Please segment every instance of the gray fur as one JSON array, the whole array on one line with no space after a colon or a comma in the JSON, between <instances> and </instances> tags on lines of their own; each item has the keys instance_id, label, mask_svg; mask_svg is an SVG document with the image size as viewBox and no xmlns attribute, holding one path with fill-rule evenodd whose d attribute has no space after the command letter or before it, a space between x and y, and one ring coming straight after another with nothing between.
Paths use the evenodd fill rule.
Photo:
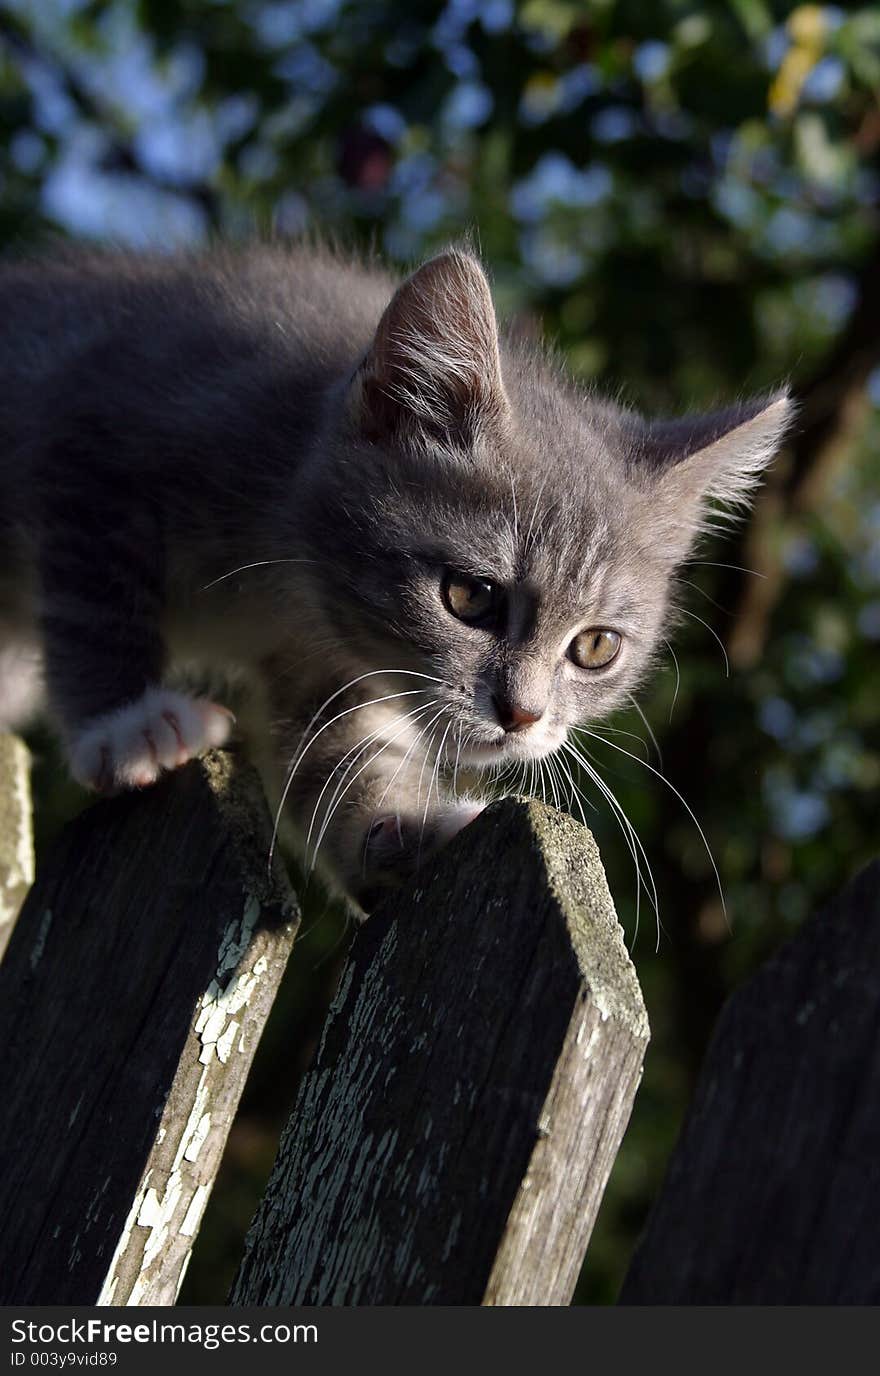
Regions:
<instances>
[{"instance_id":1,"label":"gray fur","mask_svg":"<svg viewBox=\"0 0 880 1376\"><path fill-rule=\"evenodd\" d=\"M10 666L25 663L34 686L35 645L40 646L48 701L80 776L104 787L143 782L174 762L171 734L159 750L147 708L176 664L195 662L248 680L253 744L279 797L291 816L309 858L326 817L320 859L348 892L362 894L404 870L473 815L474 804L449 792L455 763L473 768L550 753L573 724L604 716L641 682L665 629L676 568L691 550L713 496L732 507L746 501L791 418L784 393L709 416L655 425L577 389L542 352L498 338L488 285L476 258L456 249L433 260L399 287L383 270L315 248L265 247L173 259L81 254L7 266L0 274L0 673L0 708L24 702ZM446 568L501 583L508 594L504 620L490 630L451 617L439 593ZM573 635L595 625L622 633L622 652L606 669L586 672L564 656ZM504 735L492 698L520 705L542 718L526 730ZM202 706L184 732L189 752L224 735L219 716L199 736ZM408 729L403 712L423 708Z\"/></svg>"}]
</instances>

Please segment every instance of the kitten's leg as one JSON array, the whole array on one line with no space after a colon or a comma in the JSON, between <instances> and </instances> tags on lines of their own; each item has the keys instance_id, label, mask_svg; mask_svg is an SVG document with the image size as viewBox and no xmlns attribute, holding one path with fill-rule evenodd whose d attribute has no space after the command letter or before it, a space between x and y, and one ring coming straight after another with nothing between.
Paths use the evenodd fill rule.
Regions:
<instances>
[{"instance_id":1,"label":"kitten's leg","mask_svg":"<svg viewBox=\"0 0 880 1376\"><path fill-rule=\"evenodd\" d=\"M369 822L362 846L363 857L354 892L367 911L381 895L383 889L395 886L415 873L420 866L484 811L485 803L472 798L452 799L441 798L433 803L426 816L424 810L407 809L405 798L401 810L385 814Z\"/></svg>"},{"instance_id":2,"label":"kitten's leg","mask_svg":"<svg viewBox=\"0 0 880 1376\"><path fill-rule=\"evenodd\" d=\"M58 484L45 504L45 535L40 554L40 591L46 679L51 707L60 723L74 777L88 787L104 791L152 783L163 770L175 768L203 750L224 741L230 730L231 714L211 703L193 700L162 686L165 652L159 628L163 589L163 561L158 519L143 492L114 475L86 505L81 494Z\"/></svg>"},{"instance_id":3,"label":"kitten's leg","mask_svg":"<svg viewBox=\"0 0 880 1376\"><path fill-rule=\"evenodd\" d=\"M481 812L484 805L474 798L456 799L443 796L435 779L427 795L435 761L413 745L412 737L399 738L400 726L391 721L387 731L362 748L356 742L370 737L367 721L353 729L353 723L361 714L357 711L323 734L301 756L287 784L273 789L276 799L283 797L282 814L293 820L306 870L317 867L369 911L383 889L399 884ZM290 736L292 746L283 752L294 761L305 743Z\"/></svg>"}]
</instances>

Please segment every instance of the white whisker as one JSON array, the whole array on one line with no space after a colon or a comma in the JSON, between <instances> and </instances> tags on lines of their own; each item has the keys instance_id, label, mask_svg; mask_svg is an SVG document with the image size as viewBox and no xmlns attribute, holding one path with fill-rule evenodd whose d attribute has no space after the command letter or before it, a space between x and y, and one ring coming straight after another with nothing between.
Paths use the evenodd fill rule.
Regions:
<instances>
[{"instance_id":1,"label":"white whisker","mask_svg":"<svg viewBox=\"0 0 880 1376\"><path fill-rule=\"evenodd\" d=\"M420 728L391 777L387 783L372 815L371 823L377 819L385 799L394 783L420 742L437 719L435 716L427 725ZM435 706L439 700L435 699L429 706Z\"/></svg>"},{"instance_id":2,"label":"white whisker","mask_svg":"<svg viewBox=\"0 0 880 1376\"><path fill-rule=\"evenodd\" d=\"M637 733L630 731L611 727L603 724L595 723L593 729L604 734L625 737L638 742L645 752L647 757L650 748L646 739Z\"/></svg>"},{"instance_id":3,"label":"white whisker","mask_svg":"<svg viewBox=\"0 0 880 1376\"><path fill-rule=\"evenodd\" d=\"M462 748L462 741L464 729L464 722L459 724L457 749L453 772L452 791L454 797L458 797L458 773Z\"/></svg>"},{"instance_id":4,"label":"white whisker","mask_svg":"<svg viewBox=\"0 0 880 1376\"><path fill-rule=\"evenodd\" d=\"M686 564L698 565L733 570L743 572L762 579L766 579L767 575L746 567L730 563L722 563L704 560L689 559L683 562Z\"/></svg>"},{"instance_id":5,"label":"white whisker","mask_svg":"<svg viewBox=\"0 0 880 1376\"><path fill-rule=\"evenodd\" d=\"M416 798L416 808L420 805L421 790L424 774L433 744L433 729L436 723L447 709L444 705L431 721L430 725L431 731L431 736L426 747L418 778ZM429 786L428 796L430 799L430 784Z\"/></svg>"},{"instance_id":6,"label":"white whisker","mask_svg":"<svg viewBox=\"0 0 880 1376\"><path fill-rule=\"evenodd\" d=\"M329 705L345 692L367 679L378 675L397 674L401 673L435 683L442 683L441 679L435 676L404 669L383 669L379 670L368 671L357 676L336 690L325 700L313 715L303 732L300 739L304 741L312 727L318 720Z\"/></svg>"},{"instance_id":7,"label":"white whisker","mask_svg":"<svg viewBox=\"0 0 880 1376\"><path fill-rule=\"evenodd\" d=\"M638 764L647 769L664 783L676 797L685 809L697 829L711 864L719 892L722 909L726 919L727 910L719 871L704 831L696 816L690 806L681 794L669 780L649 763L643 760L611 741L604 741L605 744L632 759ZM586 728L579 728L589 735L601 740Z\"/></svg>"},{"instance_id":8,"label":"white whisker","mask_svg":"<svg viewBox=\"0 0 880 1376\"><path fill-rule=\"evenodd\" d=\"M437 793L438 805L441 801L439 791L439 766L448 734L453 725L454 720L450 719L443 734L440 744L436 752L434 765L429 783L425 807L422 819L419 844L419 858L421 854L422 843L427 820L428 812L430 808L432 783L435 783Z\"/></svg>"},{"instance_id":9,"label":"white whisker","mask_svg":"<svg viewBox=\"0 0 880 1376\"><path fill-rule=\"evenodd\" d=\"M251 569L285 563L306 564L317 564L318 560L295 558L278 558L267 560L263 560L241 565L218 577L202 587L199 591L205 591L238 573Z\"/></svg>"},{"instance_id":10,"label":"white whisker","mask_svg":"<svg viewBox=\"0 0 880 1376\"><path fill-rule=\"evenodd\" d=\"M281 816L296 772L305 755L322 733L336 722L356 711L387 701L430 691L426 689L407 690L400 693L387 695L361 703L356 704L333 717L306 741L309 731L320 718L326 708L342 694L366 679L380 675L403 673L437 683L442 682L437 677L408 670L390 670L385 669L366 672L354 678L330 695L312 717L300 737L300 745L289 767L285 783L275 816L268 858L270 868L274 856Z\"/></svg>"},{"instance_id":11,"label":"white whisker","mask_svg":"<svg viewBox=\"0 0 880 1376\"><path fill-rule=\"evenodd\" d=\"M726 677L730 677L730 667L728 655L723 642L720 637L710 624L693 612L683 608L681 610L683 615L690 617L697 621L705 627L715 639L721 649L724 660Z\"/></svg>"},{"instance_id":12,"label":"white whisker","mask_svg":"<svg viewBox=\"0 0 880 1376\"><path fill-rule=\"evenodd\" d=\"M627 696L633 707L640 717L647 731L654 748L661 769L663 768L661 751L655 734L649 723L647 718L641 707L633 695L628 693Z\"/></svg>"},{"instance_id":13,"label":"white whisker","mask_svg":"<svg viewBox=\"0 0 880 1376\"><path fill-rule=\"evenodd\" d=\"M390 729L392 730L399 725L415 721L437 703L437 698L433 701L414 708L409 712L395 718L390 723L384 722L360 740L335 763L324 784L315 803L305 842L305 852L307 856L320 804L334 777L340 770L349 761L338 782L336 791L325 809L325 821L331 815L334 804L348 774L369 747ZM318 846L325 829L322 825ZM314 856L312 866L314 869Z\"/></svg>"},{"instance_id":14,"label":"white whisker","mask_svg":"<svg viewBox=\"0 0 880 1376\"><path fill-rule=\"evenodd\" d=\"M677 700L680 688L680 670L678 661L674 650L669 641L664 639L664 643L672 656L676 674L676 681L675 688L669 714L669 725L672 721L672 717Z\"/></svg>"},{"instance_id":15,"label":"white whisker","mask_svg":"<svg viewBox=\"0 0 880 1376\"><path fill-rule=\"evenodd\" d=\"M729 615L727 610L696 583L692 580L687 579L678 574L677 581L692 588L702 596L713 606L725 615Z\"/></svg>"},{"instance_id":16,"label":"white whisker","mask_svg":"<svg viewBox=\"0 0 880 1376\"><path fill-rule=\"evenodd\" d=\"M333 817L347 794L361 775L367 769L406 732L410 724L409 713L401 729L384 743L352 776L340 791L339 785L327 809L313 851L311 869L315 868L319 850ZM352 765L350 764L345 774L350 772ZM340 783L344 783L345 775Z\"/></svg>"},{"instance_id":17,"label":"white whisker","mask_svg":"<svg viewBox=\"0 0 880 1376\"><path fill-rule=\"evenodd\" d=\"M613 816L623 836L632 857L636 876L636 905L633 944L637 938L640 921L641 892L643 887L648 892L641 870L635 832L624 811L613 794L592 766L568 741L563 746L596 786L609 805Z\"/></svg>"},{"instance_id":18,"label":"white whisker","mask_svg":"<svg viewBox=\"0 0 880 1376\"><path fill-rule=\"evenodd\" d=\"M557 790L555 774L552 768L552 757L544 757L543 762L547 768L547 776L550 788L551 796L553 800L553 804L557 811L560 810L560 798Z\"/></svg>"},{"instance_id":19,"label":"white whisker","mask_svg":"<svg viewBox=\"0 0 880 1376\"><path fill-rule=\"evenodd\" d=\"M573 806L577 805L582 824L587 825L583 802L586 801L589 806L593 807L589 800L583 799L575 781L572 770L567 760L559 753L556 758L559 767L567 781L570 790L569 795Z\"/></svg>"},{"instance_id":20,"label":"white whisker","mask_svg":"<svg viewBox=\"0 0 880 1376\"><path fill-rule=\"evenodd\" d=\"M659 899L651 865L639 835L613 791L594 766L569 740L562 745L592 780L609 803L632 856L636 873L636 921L633 942L637 937L640 915L640 891L643 886L656 915L659 948L660 925L659 916ZM650 883L650 890L641 872L639 854L644 862Z\"/></svg>"}]
</instances>

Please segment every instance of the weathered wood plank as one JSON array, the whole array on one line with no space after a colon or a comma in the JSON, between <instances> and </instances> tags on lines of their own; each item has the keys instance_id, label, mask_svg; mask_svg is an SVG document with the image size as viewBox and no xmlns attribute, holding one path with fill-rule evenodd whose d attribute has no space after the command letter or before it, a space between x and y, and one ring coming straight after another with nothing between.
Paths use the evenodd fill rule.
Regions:
<instances>
[{"instance_id":1,"label":"weathered wood plank","mask_svg":"<svg viewBox=\"0 0 880 1376\"><path fill-rule=\"evenodd\" d=\"M623 1304L877 1304L880 1300L880 862L875 862L728 1002L709 1050L690 1112L644 1237L622 1291Z\"/></svg>"},{"instance_id":2,"label":"weathered wood plank","mask_svg":"<svg viewBox=\"0 0 880 1376\"><path fill-rule=\"evenodd\" d=\"M304 1079L231 1296L237 1304L567 1304L637 1087L649 1027L592 836L571 819L537 805L507 801L489 808L422 875L417 886L389 900L357 934L314 1066Z\"/></svg>"},{"instance_id":3,"label":"weathered wood plank","mask_svg":"<svg viewBox=\"0 0 880 1376\"><path fill-rule=\"evenodd\" d=\"M30 755L24 743L12 734L0 733L0 958L4 952L22 904L34 877L34 857L30 781Z\"/></svg>"},{"instance_id":4,"label":"weathered wood plank","mask_svg":"<svg viewBox=\"0 0 880 1376\"><path fill-rule=\"evenodd\" d=\"M268 868L269 819L256 774L219 752L150 790L96 805L72 823L24 905L0 973L0 1293L5 1304L167 1304L173 1302L245 1078L294 938L296 908L285 877Z\"/></svg>"}]
</instances>

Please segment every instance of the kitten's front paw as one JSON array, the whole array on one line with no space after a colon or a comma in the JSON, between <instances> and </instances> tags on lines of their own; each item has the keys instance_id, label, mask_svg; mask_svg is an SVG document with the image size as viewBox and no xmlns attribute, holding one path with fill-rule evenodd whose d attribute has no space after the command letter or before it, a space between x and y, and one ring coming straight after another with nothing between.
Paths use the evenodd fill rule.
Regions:
<instances>
[{"instance_id":1,"label":"kitten's front paw","mask_svg":"<svg viewBox=\"0 0 880 1376\"><path fill-rule=\"evenodd\" d=\"M223 744L227 740L234 719L227 709L204 699L194 699L165 688L149 688L140 699L117 710L92 720L73 738L69 751L71 771L75 779L88 788L101 792L151 785L164 770L176 769L206 750Z\"/></svg>"},{"instance_id":2,"label":"kitten's front paw","mask_svg":"<svg viewBox=\"0 0 880 1376\"><path fill-rule=\"evenodd\" d=\"M358 883L353 886L358 900L367 912L377 902L383 890L400 883L415 872L421 864L445 845L484 810L485 804L474 801L461 801L447 805L427 817L413 813L394 813L374 819L369 828L363 847L363 862Z\"/></svg>"}]
</instances>

